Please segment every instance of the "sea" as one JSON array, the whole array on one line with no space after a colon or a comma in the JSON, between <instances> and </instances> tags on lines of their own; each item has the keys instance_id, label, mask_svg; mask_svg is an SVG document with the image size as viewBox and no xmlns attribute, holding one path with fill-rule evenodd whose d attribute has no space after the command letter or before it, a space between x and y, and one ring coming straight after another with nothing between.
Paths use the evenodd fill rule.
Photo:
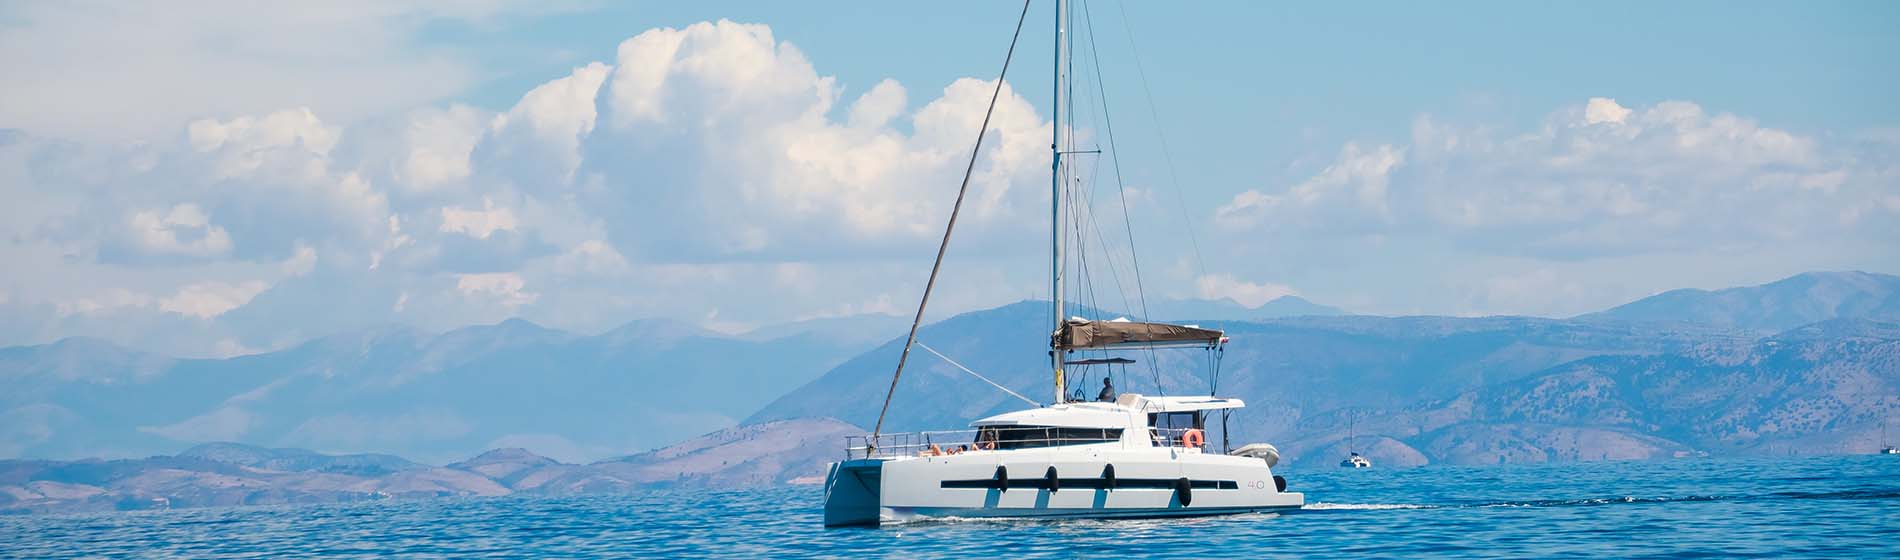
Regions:
<instances>
[{"instance_id":1,"label":"sea","mask_svg":"<svg viewBox=\"0 0 1900 560\"><path fill-rule=\"evenodd\" d=\"M1309 506L1297 512L1184 519L1035 521L958 520L876 528L825 529L821 524L821 489L811 486L724 490L669 490L630 495L461 499L0 517L0 558L162 557L209 558L369 557L922 558L1508 557L1724 557L1900 558L1900 456L1717 459L1364 469L1285 469L1290 490L1305 492Z\"/></svg>"}]
</instances>

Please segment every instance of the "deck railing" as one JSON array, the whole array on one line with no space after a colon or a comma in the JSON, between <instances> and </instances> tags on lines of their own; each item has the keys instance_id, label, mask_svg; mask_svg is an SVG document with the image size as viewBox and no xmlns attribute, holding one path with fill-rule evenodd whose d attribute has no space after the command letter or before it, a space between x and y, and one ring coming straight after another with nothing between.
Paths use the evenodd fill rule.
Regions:
<instances>
[{"instance_id":1,"label":"deck railing","mask_svg":"<svg viewBox=\"0 0 1900 560\"><path fill-rule=\"evenodd\" d=\"M868 435L846 435L845 459L890 458L945 455L964 453L1088 444L1123 443L1122 428L995 427L976 429L879 434L875 439ZM1191 429L1144 428L1152 447L1190 447L1183 436Z\"/></svg>"}]
</instances>

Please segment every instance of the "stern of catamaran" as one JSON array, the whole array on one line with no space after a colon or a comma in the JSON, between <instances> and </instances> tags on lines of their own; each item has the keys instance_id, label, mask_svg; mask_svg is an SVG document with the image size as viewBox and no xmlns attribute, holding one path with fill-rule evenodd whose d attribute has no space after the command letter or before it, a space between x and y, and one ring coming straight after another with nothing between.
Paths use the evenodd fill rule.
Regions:
<instances>
[{"instance_id":1,"label":"stern of catamaran","mask_svg":"<svg viewBox=\"0 0 1900 560\"><path fill-rule=\"evenodd\" d=\"M880 524L881 472L885 458L868 458L864 459L852 459L830 464L825 484L825 515L824 522L827 527L858 526L874 526Z\"/></svg>"}]
</instances>

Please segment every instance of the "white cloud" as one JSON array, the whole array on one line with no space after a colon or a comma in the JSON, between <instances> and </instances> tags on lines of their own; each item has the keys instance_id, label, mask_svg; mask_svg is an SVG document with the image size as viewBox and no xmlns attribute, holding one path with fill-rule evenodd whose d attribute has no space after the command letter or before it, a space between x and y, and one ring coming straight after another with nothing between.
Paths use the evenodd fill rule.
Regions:
<instances>
[{"instance_id":1,"label":"white cloud","mask_svg":"<svg viewBox=\"0 0 1900 560\"><path fill-rule=\"evenodd\" d=\"M1585 111L1585 124L1614 123L1623 123L1632 112L1632 111L1619 105L1614 99L1597 97L1589 98Z\"/></svg>"},{"instance_id":2,"label":"white cloud","mask_svg":"<svg viewBox=\"0 0 1900 560\"><path fill-rule=\"evenodd\" d=\"M854 103L844 123L828 117L840 93L833 78L820 75L796 47L776 40L767 26L720 22L648 31L621 43L612 72L598 93L601 125L586 137L583 161L571 187L591 209L619 218L606 223L611 242L660 258L779 258L814 251L844 251L912 244L937 234L995 82L959 79L934 100L905 116L905 91L892 81L878 84ZM1013 187L1039 184L1047 165L1047 127L1027 101L1005 86L991 124L992 136L977 168L963 218L966 232L1030 227L1023 211L1042 195L1042 189ZM886 124L908 116L911 132L906 134ZM559 175L539 183L566 190ZM662 234L680 228L695 230L693 237Z\"/></svg>"},{"instance_id":3,"label":"white cloud","mask_svg":"<svg viewBox=\"0 0 1900 560\"><path fill-rule=\"evenodd\" d=\"M299 246L292 257L283 261L281 268L284 275L293 277L307 275L314 270L318 259L316 251L308 246Z\"/></svg>"},{"instance_id":4,"label":"white cloud","mask_svg":"<svg viewBox=\"0 0 1900 560\"><path fill-rule=\"evenodd\" d=\"M260 281L251 281L234 284L212 281L191 284L181 288L175 295L158 300L158 305L161 310L204 319L215 317L250 302L254 297L269 287L267 283Z\"/></svg>"},{"instance_id":5,"label":"white cloud","mask_svg":"<svg viewBox=\"0 0 1900 560\"><path fill-rule=\"evenodd\" d=\"M1629 109L1608 98L1591 98L1585 105L1558 110L1538 130L1500 137L1491 127L1452 125L1424 116L1416 120L1410 145L1385 145L1369 150L1348 142L1333 164L1306 181L1280 191L1253 189L1238 194L1215 212L1216 224L1229 230L1327 235L1345 232L1446 236L1481 250L1505 254L1537 254L1562 258L1796 240L1822 241L1842 235L1860 236L1841 227L1894 228L1869 224L1847 209L1872 207L1892 182L1891 153L1872 158L1730 114L1709 115L1694 103L1671 101Z\"/></svg>"},{"instance_id":6,"label":"white cloud","mask_svg":"<svg viewBox=\"0 0 1900 560\"><path fill-rule=\"evenodd\" d=\"M212 257L226 254L232 249L232 240L225 228L210 224L209 216L194 204L178 204L165 211L151 210L137 212L130 217L129 222L137 244L145 250L156 254L179 255L195 257Z\"/></svg>"},{"instance_id":7,"label":"white cloud","mask_svg":"<svg viewBox=\"0 0 1900 560\"><path fill-rule=\"evenodd\" d=\"M1363 214L1381 221L1388 215L1387 188L1392 171L1404 163L1404 150L1386 144L1367 150L1348 142L1342 149L1336 162L1313 177L1280 194L1267 194L1257 190L1244 191L1216 210L1216 224L1231 229L1245 229L1260 226L1269 221L1285 221L1298 225L1327 222L1337 223L1340 212Z\"/></svg>"},{"instance_id":8,"label":"white cloud","mask_svg":"<svg viewBox=\"0 0 1900 560\"><path fill-rule=\"evenodd\" d=\"M1255 283L1239 279L1230 274L1221 273L1199 276L1196 281L1199 297L1206 299L1230 299L1246 307L1255 308L1281 297L1298 294L1289 286L1267 283Z\"/></svg>"},{"instance_id":9,"label":"white cloud","mask_svg":"<svg viewBox=\"0 0 1900 560\"><path fill-rule=\"evenodd\" d=\"M69 302L62 302L57 305L60 315L91 314L126 308L148 307L154 302L153 296L120 288L111 288L93 296L78 298Z\"/></svg>"},{"instance_id":10,"label":"white cloud","mask_svg":"<svg viewBox=\"0 0 1900 560\"><path fill-rule=\"evenodd\" d=\"M513 308L532 303L539 298L539 294L524 291L527 282L517 273L477 273L457 275L457 290L465 296L487 299L508 308Z\"/></svg>"},{"instance_id":11,"label":"white cloud","mask_svg":"<svg viewBox=\"0 0 1900 560\"><path fill-rule=\"evenodd\" d=\"M515 231L519 221L511 209L496 207L492 199L486 196L481 199L483 208L479 210L456 207L445 207L441 209L441 221L440 232L459 233L478 239L488 239L495 231Z\"/></svg>"},{"instance_id":12,"label":"white cloud","mask_svg":"<svg viewBox=\"0 0 1900 560\"><path fill-rule=\"evenodd\" d=\"M516 181L530 184L541 181L564 183L570 181L583 156L581 146L586 136L593 131L597 117L596 94L613 67L597 62L576 69L568 76L545 83L531 90L509 111L494 118L489 138L482 145L487 151L484 156L504 163L489 169L501 172Z\"/></svg>"},{"instance_id":13,"label":"white cloud","mask_svg":"<svg viewBox=\"0 0 1900 560\"><path fill-rule=\"evenodd\" d=\"M404 153L397 174L398 181L421 190L430 190L455 182L467 179L471 173L470 161L471 153L483 135L486 115L480 110L457 103L445 110L428 109L417 111L403 131Z\"/></svg>"}]
</instances>

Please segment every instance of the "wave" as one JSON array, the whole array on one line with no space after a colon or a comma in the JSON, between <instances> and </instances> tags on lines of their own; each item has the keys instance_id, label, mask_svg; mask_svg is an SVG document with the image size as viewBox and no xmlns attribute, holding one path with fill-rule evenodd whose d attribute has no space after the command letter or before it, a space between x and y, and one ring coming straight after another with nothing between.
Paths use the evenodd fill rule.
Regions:
<instances>
[{"instance_id":1,"label":"wave","mask_svg":"<svg viewBox=\"0 0 1900 560\"><path fill-rule=\"evenodd\" d=\"M1900 491L1842 491L1838 492L1787 492L1766 494L1757 496L1701 495L1646 497L1629 496L1573 499L1521 500L1442 504L1369 503L1342 503L1314 502L1303 507L1300 511L1345 511L1492 508L1546 508L1598 506L1622 504L1648 504L1755 500L1875 500L1900 499Z\"/></svg>"},{"instance_id":2,"label":"wave","mask_svg":"<svg viewBox=\"0 0 1900 560\"><path fill-rule=\"evenodd\" d=\"M1300 508L1304 511L1309 510L1321 511L1336 510L1389 510L1412 509L1429 509L1440 508L1446 506L1415 504L1356 504L1315 502Z\"/></svg>"}]
</instances>

